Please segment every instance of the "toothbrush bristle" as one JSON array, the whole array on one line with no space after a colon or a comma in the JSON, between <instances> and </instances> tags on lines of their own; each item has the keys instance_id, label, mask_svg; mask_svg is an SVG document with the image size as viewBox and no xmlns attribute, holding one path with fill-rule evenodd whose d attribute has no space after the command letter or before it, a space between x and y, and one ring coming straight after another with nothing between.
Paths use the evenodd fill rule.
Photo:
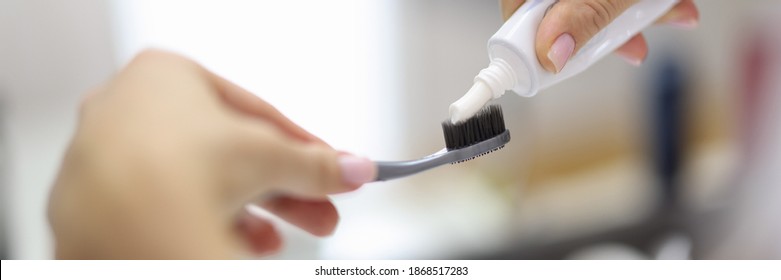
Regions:
<instances>
[{"instance_id":1,"label":"toothbrush bristle","mask_svg":"<svg viewBox=\"0 0 781 280\"><path fill-rule=\"evenodd\" d=\"M454 150L464 148L476 144L494 137L506 131L502 110L499 105L489 105L480 110L476 115L460 123L454 124L447 120L442 123L442 126L447 150Z\"/></svg>"},{"instance_id":2,"label":"toothbrush bristle","mask_svg":"<svg viewBox=\"0 0 781 280\"><path fill-rule=\"evenodd\" d=\"M492 152L499 150L505 147L502 145L489 151L467 159L462 160L455 162L449 163L452 164L457 164L472 160L478 157L480 157L491 153Z\"/></svg>"}]
</instances>

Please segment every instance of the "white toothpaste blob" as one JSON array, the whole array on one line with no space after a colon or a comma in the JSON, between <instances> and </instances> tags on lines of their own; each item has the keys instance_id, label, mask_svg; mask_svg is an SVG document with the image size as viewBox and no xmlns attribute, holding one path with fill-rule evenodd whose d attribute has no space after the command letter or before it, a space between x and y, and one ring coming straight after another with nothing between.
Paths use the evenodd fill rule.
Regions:
<instances>
[{"instance_id":1,"label":"white toothpaste blob","mask_svg":"<svg viewBox=\"0 0 781 280\"><path fill-rule=\"evenodd\" d=\"M479 81L474 83L468 92L462 97L450 105L449 110L451 121L451 123L456 124L464 121L477 113L483 106L485 104L492 99L492 93L489 87L481 81Z\"/></svg>"}]
</instances>

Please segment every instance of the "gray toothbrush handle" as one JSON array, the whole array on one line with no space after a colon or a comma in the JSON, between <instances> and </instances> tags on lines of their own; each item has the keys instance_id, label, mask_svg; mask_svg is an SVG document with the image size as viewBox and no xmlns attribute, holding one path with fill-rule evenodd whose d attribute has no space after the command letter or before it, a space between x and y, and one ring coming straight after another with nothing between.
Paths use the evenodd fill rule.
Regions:
<instances>
[{"instance_id":1,"label":"gray toothbrush handle","mask_svg":"<svg viewBox=\"0 0 781 280\"><path fill-rule=\"evenodd\" d=\"M503 147L510 139L509 131L505 131L499 135L474 145L455 150L449 150L443 149L431 155L420 159L407 161L381 161L375 162L378 170L376 181L384 181L412 175L441 165L469 160L475 157L485 154Z\"/></svg>"},{"instance_id":2,"label":"gray toothbrush handle","mask_svg":"<svg viewBox=\"0 0 781 280\"><path fill-rule=\"evenodd\" d=\"M383 181L403 177L417 173L445 164L449 163L446 156L448 151L443 150L424 158L416 160L406 161L392 161L376 162L378 172L375 181Z\"/></svg>"}]
</instances>

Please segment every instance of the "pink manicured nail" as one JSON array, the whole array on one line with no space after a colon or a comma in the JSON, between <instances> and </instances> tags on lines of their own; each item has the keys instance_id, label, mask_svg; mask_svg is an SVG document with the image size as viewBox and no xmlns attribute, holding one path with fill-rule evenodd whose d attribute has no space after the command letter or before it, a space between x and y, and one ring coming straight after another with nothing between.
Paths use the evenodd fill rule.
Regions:
<instances>
[{"instance_id":1,"label":"pink manicured nail","mask_svg":"<svg viewBox=\"0 0 781 280\"><path fill-rule=\"evenodd\" d=\"M556 68L555 71L556 73L560 72L567 62L573 53L575 48L575 42L573 37L569 33L564 33L557 38L549 51L547 55Z\"/></svg>"},{"instance_id":2,"label":"pink manicured nail","mask_svg":"<svg viewBox=\"0 0 781 280\"><path fill-rule=\"evenodd\" d=\"M687 18L679 18L681 19L677 19L669 21L668 24L678 28L689 30L694 29L699 26L699 22L697 19Z\"/></svg>"},{"instance_id":3,"label":"pink manicured nail","mask_svg":"<svg viewBox=\"0 0 781 280\"><path fill-rule=\"evenodd\" d=\"M638 67L642 65L644 61L644 60L639 58L633 57L620 53L616 53L618 56L628 63L636 67Z\"/></svg>"},{"instance_id":4,"label":"pink manicured nail","mask_svg":"<svg viewBox=\"0 0 781 280\"><path fill-rule=\"evenodd\" d=\"M368 159L347 154L339 155L338 161L341 168L341 171L344 182L354 185L360 185L374 180L376 175L376 168L375 163Z\"/></svg>"}]
</instances>

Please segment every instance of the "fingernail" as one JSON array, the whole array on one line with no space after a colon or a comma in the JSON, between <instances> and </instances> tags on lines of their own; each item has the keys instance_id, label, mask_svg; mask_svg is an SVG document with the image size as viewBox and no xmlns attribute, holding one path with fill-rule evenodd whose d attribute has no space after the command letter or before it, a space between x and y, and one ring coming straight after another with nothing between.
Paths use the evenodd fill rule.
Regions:
<instances>
[{"instance_id":1,"label":"fingernail","mask_svg":"<svg viewBox=\"0 0 781 280\"><path fill-rule=\"evenodd\" d=\"M688 30L696 28L699 24L699 19L695 18L688 14L679 12L673 12L674 14L669 15L670 17L666 20L669 25L679 28Z\"/></svg>"},{"instance_id":2,"label":"fingernail","mask_svg":"<svg viewBox=\"0 0 781 280\"><path fill-rule=\"evenodd\" d=\"M628 63L636 67L638 67L642 65L644 61L642 58L633 57L631 56L620 53L617 53L618 56Z\"/></svg>"},{"instance_id":3,"label":"fingernail","mask_svg":"<svg viewBox=\"0 0 781 280\"><path fill-rule=\"evenodd\" d=\"M339 156L338 160L341 170L344 182L354 185L360 185L371 181L375 179L376 169L374 162L365 158L347 154Z\"/></svg>"},{"instance_id":4,"label":"fingernail","mask_svg":"<svg viewBox=\"0 0 781 280\"><path fill-rule=\"evenodd\" d=\"M558 73L561 71L574 51L575 47L575 42L573 37L569 33L564 33L557 38L548 53L548 57L555 66L555 72Z\"/></svg>"},{"instance_id":5,"label":"fingernail","mask_svg":"<svg viewBox=\"0 0 781 280\"><path fill-rule=\"evenodd\" d=\"M699 24L699 21L695 19L688 18L683 18L681 19L677 19L669 22L667 23L671 25L678 28L689 30L697 28Z\"/></svg>"}]
</instances>

